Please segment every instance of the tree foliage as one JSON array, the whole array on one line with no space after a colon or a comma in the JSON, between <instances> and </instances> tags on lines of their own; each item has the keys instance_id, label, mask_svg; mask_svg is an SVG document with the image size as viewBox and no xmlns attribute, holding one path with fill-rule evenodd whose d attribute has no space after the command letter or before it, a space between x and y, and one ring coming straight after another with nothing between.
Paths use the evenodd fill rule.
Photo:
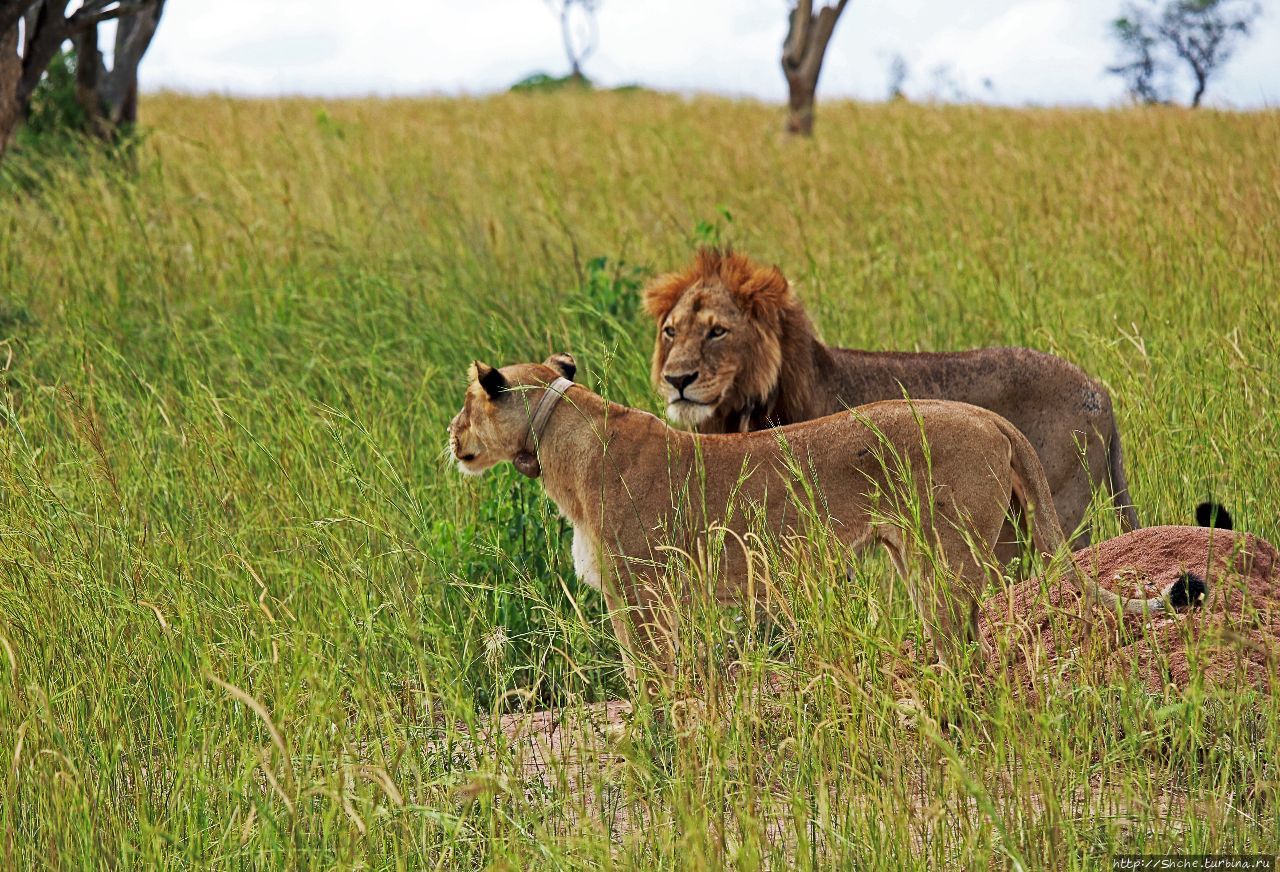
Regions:
<instances>
[{"instance_id":1,"label":"tree foliage","mask_svg":"<svg viewBox=\"0 0 1280 872\"><path fill-rule=\"evenodd\" d=\"M1112 23L1114 35L1121 46L1123 58L1120 62L1107 68L1108 72L1120 76L1125 80L1130 96L1143 104L1158 104L1168 102L1168 96L1162 80L1164 65L1157 57L1157 41L1152 31L1143 19L1125 14Z\"/></svg>"},{"instance_id":2,"label":"tree foliage","mask_svg":"<svg viewBox=\"0 0 1280 872\"><path fill-rule=\"evenodd\" d=\"M1262 9L1254 0L1169 0L1161 6L1153 0L1147 4L1127 3L1120 17L1112 21L1112 31L1120 47L1121 59L1107 70L1123 78L1132 97L1146 104L1170 102L1171 84L1168 78L1176 66L1184 66L1192 80L1191 106L1199 106L1212 76L1224 66L1234 53L1242 39L1250 34Z\"/></svg>"}]
</instances>

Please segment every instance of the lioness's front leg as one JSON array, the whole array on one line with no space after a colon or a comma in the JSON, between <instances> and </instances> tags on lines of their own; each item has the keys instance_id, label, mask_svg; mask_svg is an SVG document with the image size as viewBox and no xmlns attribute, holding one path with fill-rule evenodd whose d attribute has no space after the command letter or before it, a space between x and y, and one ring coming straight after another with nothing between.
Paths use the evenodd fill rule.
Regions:
<instances>
[{"instance_id":1,"label":"lioness's front leg","mask_svg":"<svg viewBox=\"0 0 1280 872\"><path fill-rule=\"evenodd\" d=\"M668 682L674 677L676 643L671 612L653 579L647 575L628 573L624 570L603 592L609 611L609 617L623 655L624 666L628 680L641 698L653 698L659 682Z\"/></svg>"}]
</instances>

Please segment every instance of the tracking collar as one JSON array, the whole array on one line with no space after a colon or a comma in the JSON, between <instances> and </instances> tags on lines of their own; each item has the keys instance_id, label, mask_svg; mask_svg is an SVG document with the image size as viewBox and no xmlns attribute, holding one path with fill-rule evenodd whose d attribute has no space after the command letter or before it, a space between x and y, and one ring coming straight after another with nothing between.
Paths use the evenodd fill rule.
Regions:
<instances>
[{"instance_id":1,"label":"tracking collar","mask_svg":"<svg viewBox=\"0 0 1280 872\"><path fill-rule=\"evenodd\" d=\"M555 407L566 392L574 383L569 378L557 377L545 390L534 409L530 420L530 424L520 451L516 455L513 462L518 472L530 478L538 478L541 474L541 469L537 454L537 448L544 430Z\"/></svg>"}]
</instances>

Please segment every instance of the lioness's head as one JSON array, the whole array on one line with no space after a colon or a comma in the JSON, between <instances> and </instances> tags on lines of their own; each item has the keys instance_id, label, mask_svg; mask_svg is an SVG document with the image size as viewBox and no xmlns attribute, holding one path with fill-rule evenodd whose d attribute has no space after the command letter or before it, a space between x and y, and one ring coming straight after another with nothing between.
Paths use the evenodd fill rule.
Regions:
<instances>
[{"instance_id":1,"label":"lioness's head","mask_svg":"<svg viewBox=\"0 0 1280 872\"><path fill-rule=\"evenodd\" d=\"M461 472L470 475L479 475L501 461L516 461L525 448L531 422L531 413L544 389L559 377L572 379L577 367L571 355L560 353L551 356L542 364L517 364L499 369L477 361L472 364L463 407L450 423L448 429L450 448Z\"/></svg>"},{"instance_id":2,"label":"lioness's head","mask_svg":"<svg viewBox=\"0 0 1280 872\"><path fill-rule=\"evenodd\" d=\"M645 291L645 308L656 319L658 328L652 367L652 381L666 403L667 416L678 423L712 432L724 429L725 421L743 409L770 396L778 382L783 356L782 327L789 312L801 310L786 280L777 267L763 267L734 252L702 248L687 270L659 277Z\"/></svg>"}]
</instances>

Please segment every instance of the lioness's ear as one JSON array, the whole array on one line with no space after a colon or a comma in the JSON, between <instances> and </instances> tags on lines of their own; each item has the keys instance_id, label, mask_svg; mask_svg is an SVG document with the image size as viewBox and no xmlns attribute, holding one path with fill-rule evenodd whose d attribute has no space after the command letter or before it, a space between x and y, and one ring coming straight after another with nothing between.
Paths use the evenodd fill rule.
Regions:
<instances>
[{"instance_id":1,"label":"lioness's ear","mask_svg":"<svg viewBox=\"0 0 1280 872\"><path fill-rule=\"evenodd\" d=\"M479 361L474 361L473 368L475 378L490 397L495 399L507 386L507 381L500 371Z\"/></svg>"},{"instance_id":2,"label":"lioness's ear","mask_svg":"<svg viewBox=\"0 0 1280 872\"><path fill-rule=\"evenodd\" d=\"M558 352L547 358L544 364L559 372L561 376L572 381L575 376L577 367L574 359L571 354L564 352Z\"/></svg>"}]
</instances>

